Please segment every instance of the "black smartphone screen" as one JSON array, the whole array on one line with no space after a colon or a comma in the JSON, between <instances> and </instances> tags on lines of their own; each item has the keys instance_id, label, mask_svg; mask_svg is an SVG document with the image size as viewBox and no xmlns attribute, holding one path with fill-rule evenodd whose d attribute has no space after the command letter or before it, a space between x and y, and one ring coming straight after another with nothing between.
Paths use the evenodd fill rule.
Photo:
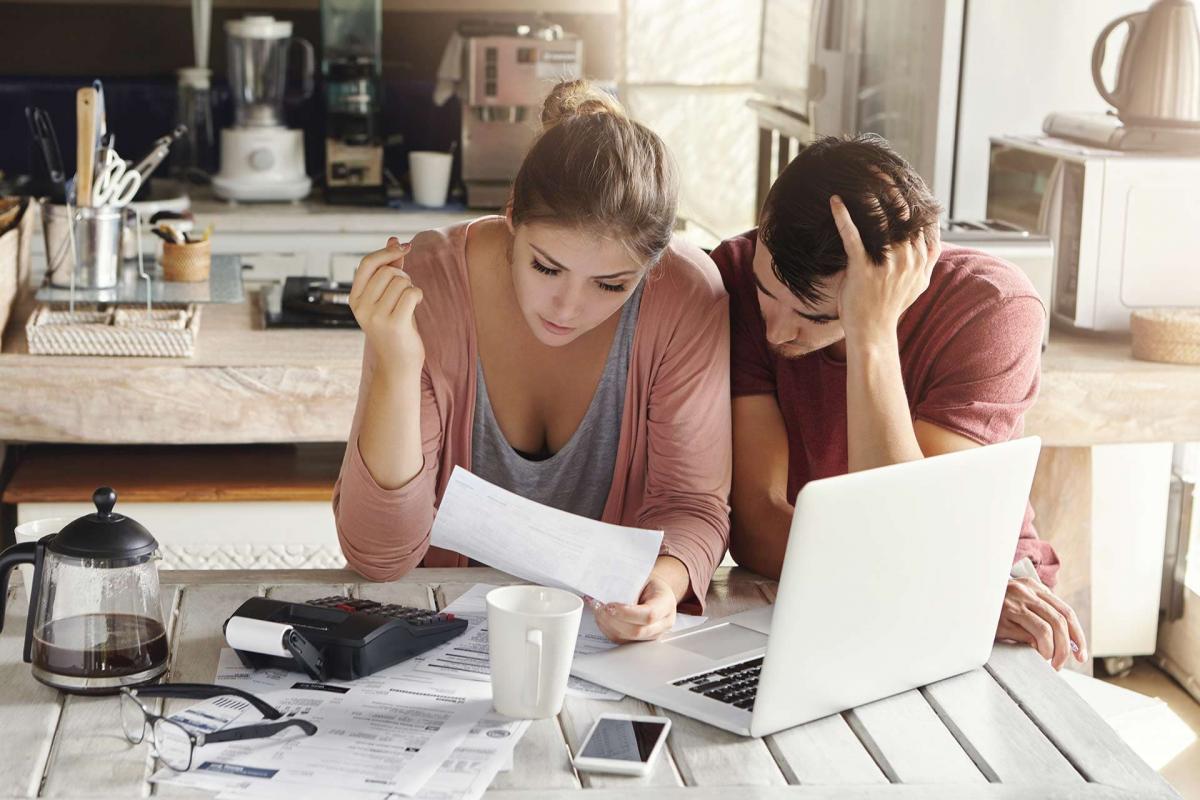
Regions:
<instances>
[{"instance_id":1,"label":"black smartphone screen","mask_svg":"<svg viewBox=\"0 0 1200 800\"><path fill-rule=\"evenodd\" d=\"M600 720L597 726L580 755L584 757L640 762L647 762L665 727L665 723L604 718Z\"/></svg>"}]
</instances>

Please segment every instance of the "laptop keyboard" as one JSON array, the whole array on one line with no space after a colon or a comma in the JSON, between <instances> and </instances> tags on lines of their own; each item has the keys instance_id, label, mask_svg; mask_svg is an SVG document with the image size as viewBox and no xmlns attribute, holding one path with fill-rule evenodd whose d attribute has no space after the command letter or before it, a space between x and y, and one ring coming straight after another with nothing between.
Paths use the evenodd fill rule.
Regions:
<instances>
[{"instance_id":1,"label":"laptop keyboard","mask_svg":"<svg viewBox=\"0 0 1200 800\"><path fill-rule=\"evenodd\" d=\"M706 673L674 681L673 685L734 706L740 709L751 710L754 704L763 658L759 658L731 665Z\"/></svg>"}]
</instances>

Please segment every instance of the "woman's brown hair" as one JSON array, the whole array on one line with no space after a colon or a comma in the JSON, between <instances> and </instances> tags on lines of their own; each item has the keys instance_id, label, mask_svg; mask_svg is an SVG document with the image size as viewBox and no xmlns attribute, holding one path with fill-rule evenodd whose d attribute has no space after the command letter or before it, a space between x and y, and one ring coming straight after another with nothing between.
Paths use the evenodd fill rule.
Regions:
<instances>
[{"instance_id":1,"label":"woman's brown hair","mask_svg":"<svg viewBox=\"0 0 1200 800\"><path fill-rule=\"evenodd\" d=\"M621 240L639 260L652 265L669 245L675 222L678 187L677 171L666 146L656 134L627 116L616 99L580 80L556 84L544 104L541 117L543 129L523 162L513 185L511 205L514 225L542 220L565 224Z\"/></svg>"}]
</instances>

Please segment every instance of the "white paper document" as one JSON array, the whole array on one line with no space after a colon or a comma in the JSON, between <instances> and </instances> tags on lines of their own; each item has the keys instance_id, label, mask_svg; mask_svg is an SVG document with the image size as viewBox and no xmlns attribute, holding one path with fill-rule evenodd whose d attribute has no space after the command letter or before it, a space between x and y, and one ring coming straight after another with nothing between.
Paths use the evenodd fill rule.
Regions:
<instances>
[{"instance_id":1,"label":"white paper document","mask_svg":"<svg viewBox=\"0 0 1200 800\"><path fill-rule=\"evenodd\" d=\"M416 800L477 800L487 790L497 773L512 769L514 748L531 724L532 720L516 720L491 712L478 723L416 796Z\"/></svg>"},{"instance_id":2,"label":"white paper document","mask_svg":"<svg viewBox=\"0 0 1200 800\"><path fill-rule=\"evenodd\" d=\"M480 681L490 681L490 666L487 621L486 594L496 586L485 584L477 584L442 610L468 622L468 628L462 635L439 647L417 656L407 662L413 670L443 676ZM575 649L576 656L600 652L617 646L601 632L591 611L584 608ZM571 676L568 683L567 696L606 700L619 700L625 695L577 677ZM679 614L673 631L683 630L703 623L708 618Z\"/></svg>"},{"instance_id":3,"label":"white paper document","mask_svg":"<svg viewBox=\"0 0 1200 800\"><path fill-rule=\"evenodd\" d=\"M490 689L485 685L393 668L350 682L334 680L316 684L302 674L273 669L253 671L241 665L232 650L224 649L216 682L255 693L288 715L305 718L318 726L318 733L310 737L289 731L270 738L208 745L196 751L193 769L179 775L167 769L153 776L156 782L212 788L229 788L224 778L244 779L261 785L277 784L348 791L415 796L485 715L491 711ZM187 709L193 717L221 699L215 698Z\"/></svg>"},{"instance_id":4,"label":"white paper document","mask_svg":"<svg viewBox=\"0 0 1200 800\"><path fill-rule=\"evenodd\" d=\"M659 553L663 532L625 527L588 519L539 504L489 483L459 466L455 468L446 488L431 531L431 544L462 554L494 568L541 585L561 587L605 602L636 603L641 591Z\"/></svg>"},{"instance_id":5,"label":"white paper document","mask_svg":"<svg viewBox=\"0 0 1200 800\"><path fill-rule=\"evenodd\" d=\"M513 750L531 724L530 720L514 720L491 712L482 718L415 796L415 800L478 800L490 785L496 774L511 765ZM209 783L206 788L221 789L217 800L303 800L309 795L305 789L291 785L256 786L252 779L229 780L221 784ZM345 794L352 800L383 800L387 797L394 799L399 796L367 793ZM323 800L330 796L329 790L323 787L313 792L313 797Z\"/></svg>"}]
</instances>

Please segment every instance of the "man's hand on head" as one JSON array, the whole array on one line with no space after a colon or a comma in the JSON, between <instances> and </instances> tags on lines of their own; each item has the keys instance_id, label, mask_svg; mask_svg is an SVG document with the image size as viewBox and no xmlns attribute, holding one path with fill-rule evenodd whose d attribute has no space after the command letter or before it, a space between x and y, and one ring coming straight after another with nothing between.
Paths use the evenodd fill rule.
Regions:
<instances>
[{"instance_id":1,"label":"man's hand on head","mask_svg":"<svg viewBox=\"0 0 1200 800\"><path fill-rule=\"evenodd\" d=\"M940 256L940 236L936 226L920 230L910 241L888 248L881 263L875 263L865 249L858 230L841 198L836 195L830 198L830 205L847 257L847 267L838 298L838 315L844 330L848 347L894 341L900 316L928 288L933 267Z\"/></svg>"}]
</instances>

